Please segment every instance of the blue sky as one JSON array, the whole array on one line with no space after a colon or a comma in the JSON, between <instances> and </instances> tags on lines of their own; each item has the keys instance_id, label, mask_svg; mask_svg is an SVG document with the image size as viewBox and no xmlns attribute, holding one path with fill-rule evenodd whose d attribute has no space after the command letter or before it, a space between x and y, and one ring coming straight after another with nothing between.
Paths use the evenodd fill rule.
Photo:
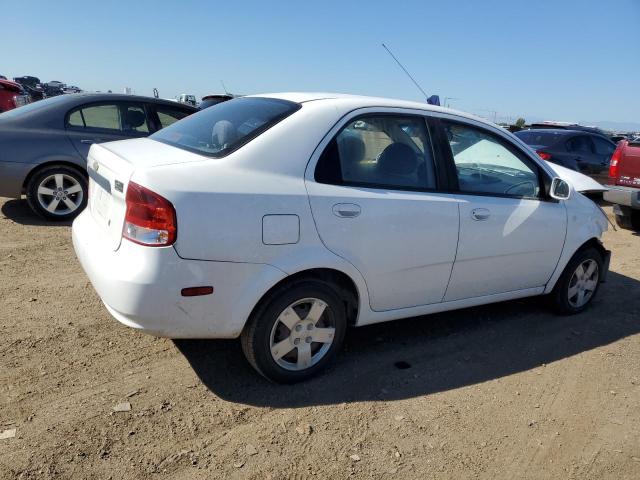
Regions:
<instances>
[{"instance_id":1,"label":"blue sky","mask_svg":"<svg viewBox=\"0 0 640 480\"><path fill-rule=\"evenodd\" d=\"M422 100L422 95L380 46L385 42L428 93L453 98L450 106L491 117L523 116L527 118L584 121L640 122L640 0L440 1L284 1L262 2L247 0L234 2L176 1L86 2L29 0L4 9L0 39L3 46L0 73L9 77L30 74L47 81L58 80L89 90L120 91L127 85L137 93L151 95L154 86L164 98L183 93L219 93L222 79L231 92L246 93L299 90L334 91Z\"/></svg>"}]
</instances>

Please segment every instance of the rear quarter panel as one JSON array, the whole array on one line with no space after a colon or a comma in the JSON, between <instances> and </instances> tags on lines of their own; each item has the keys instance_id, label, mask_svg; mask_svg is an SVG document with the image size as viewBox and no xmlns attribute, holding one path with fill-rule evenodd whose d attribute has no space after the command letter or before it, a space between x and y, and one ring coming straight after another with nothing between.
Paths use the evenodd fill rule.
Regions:
<instances>
[{"instance_id":1,"label":"rear quarter panel","mask_svg":"<svg viewBox=\"0 0 640 480\"><path fill-rule=\"evenodd\" d=\"M21 164L21 167L14 167L11 171L19 171L20 175L13 178L12 182L17 183L15 191L21 191L25 180L29 173L40 165L48 163L63 162L74 164L83 169L87 166L84 159L80 157L67 137L65 132L51 129L29 129L7 126L0 129L0 163L9 164Z\"/></svg>"},{"instance_id":2,"label":"rear quarter panel","mask_svg":"<svg viewBox=\"0 0 640 480\"><path fill-rule=\"evenodd\" d=\"M369 305L364 279L352 265L329 251L320 241L311 212L304 176L306 166L318 144L338 119L335 109L318 107L313 109L305 107L227 157L218 159L202 157L202 161L196 161L136 169L130 180L150 188L171 201L176 210L178 231L175 249L180 257L187 259L272 265L287 275L315 268L332 268L348 275L357 286L362 305ZM268 215L296 215L299 219L299 238L297 242L280 245L267 245L263 240L263 218ZM180 150L167 146L165 155L180 155ZM270 287L266 278L263 291Z\"/></svg>"}]
</instances>

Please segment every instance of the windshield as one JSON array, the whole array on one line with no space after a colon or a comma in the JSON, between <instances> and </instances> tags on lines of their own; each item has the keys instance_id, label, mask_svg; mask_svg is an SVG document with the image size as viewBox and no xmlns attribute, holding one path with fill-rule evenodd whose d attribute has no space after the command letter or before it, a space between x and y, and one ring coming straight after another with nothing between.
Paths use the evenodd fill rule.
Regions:
<instances>
[{"instance_id":1,"label":"windshield","mask_svg":"<svg viewBox=\"0 0 640 480\"><path fill-rule=\"evenodd\" d=\"M25 105L5 112L0 114L0 119L8 119L17 118L23 115L35 112L36 111L42 110L51 106L59 103L63 103L69 99L64 96L56 96Z\"/></svg>"},{"instance_id":2,"label":"windshield","mask_svg":"<svg viewBox=\"0 0 640 480\"><path fill-rule=\"evenodd\" d=\"M278 99L251 97L244 97L221 103L190 116L154 134L149 138L180 148L213 157L222 157L239 148L300 108L300 104Z\"/></svg>"},{"instance_id":3,"label":"windshield","mask_svg":"<svg viewBox=\"0 0 640 480\"><path fill-rule=\"evenodd\" d=\"M544 131L536 130L525 130L514 133L519 138L529 145L550 146L562 139L567 134L564 132Z\"/></svg>"}]
</instances>

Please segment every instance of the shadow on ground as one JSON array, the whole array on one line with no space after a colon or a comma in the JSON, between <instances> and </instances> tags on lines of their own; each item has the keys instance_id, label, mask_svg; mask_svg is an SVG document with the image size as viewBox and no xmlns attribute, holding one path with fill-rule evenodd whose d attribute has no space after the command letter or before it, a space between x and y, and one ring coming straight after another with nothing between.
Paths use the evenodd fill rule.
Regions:
<instances>
[{"instance_id":1,"label":"shadow on ground","mask_svg":"<svg viewBox=\"0 0 640 480\"><path fill-rule=\"evenodd\" d=\"M72 222L68 221L61 222L57 221L50 221L42 218L31 210L26 200L22 199L13 199L5 202L2 206L1 210L5 217L21 225L42 226L52 226L56 227L61 226L70 226Z\"/></svg>"},{"instance_id":2,"label":"shadow on ground","mask_svg":"<svg viewBox=\"0 0 640 480\"><path fill-rule=\"evenodd\" d=\"M213 393L226 400L257 406L294 407L372 400L393 400L425 395L480 383L524 371L599 347L640 332L640 281L610 271L607 284L603 284L591 308L579 315L564 317L551 313L540 297L503 303L351 329L344 348L331 369L319 377L304 383L290 386L272 384L258 376L247 364L237 341L183 340L175 342L201 380Z\"/></svg>"}]
</instances>

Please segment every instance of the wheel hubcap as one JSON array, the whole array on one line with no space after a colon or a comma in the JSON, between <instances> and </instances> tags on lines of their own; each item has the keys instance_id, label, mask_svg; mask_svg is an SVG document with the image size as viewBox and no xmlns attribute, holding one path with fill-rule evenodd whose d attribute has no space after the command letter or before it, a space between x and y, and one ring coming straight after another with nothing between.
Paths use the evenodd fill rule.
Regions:
<instances>
[{"instance_id":1,"label":"wheel hubcap","mask_svg":"<svg viewBox=\"0 0 640 480\"><path fill-rule=\"evenodd\" d=\"M325 302L316 298L306 298L297 301L288 306L278 317L272 328L270 339L270 349L272 357L279 366L288 370L298 371L306 369L316 364L326 355L334 341L335 333L335 323L333 313Z\"/></svg>"},{"instance_id":2,"label":"wheel hubcap","mask_svg":"<svg viewBox=\"0 0 640 480\"><path fill-rule=\"evenodd\" d=\"M568 294L568 302L574 307L578 308L584 306L591 298L596 289L599 277L598 266L597 262L591 258L583 262L578 266L569 283Z\"/></svg>"},{"instance_id":3,"label":"wheel hubcap","mask_svg":"<svg viewBox=\"0 0 640 480\"><path fill-rule=\"evenodd\" d=\"M83 202L83 194L82 187L78 180L72 176L60 173L51 175L43 179L38 187L37 194L38 202L42 208L51 214L60 216L69 214L77 210Z\"/></svg>"}]
</instances>

